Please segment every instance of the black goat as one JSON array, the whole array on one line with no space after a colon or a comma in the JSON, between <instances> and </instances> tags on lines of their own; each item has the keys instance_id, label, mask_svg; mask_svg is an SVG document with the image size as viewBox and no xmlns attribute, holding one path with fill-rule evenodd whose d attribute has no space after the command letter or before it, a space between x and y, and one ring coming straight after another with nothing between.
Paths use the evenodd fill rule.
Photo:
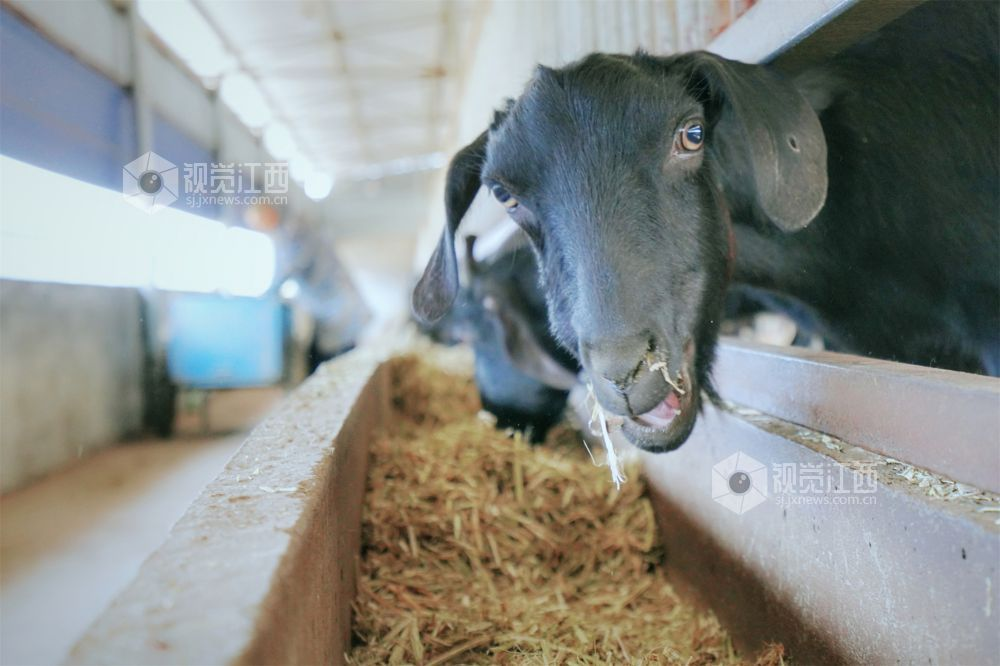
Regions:
<instances>
[{"instance_id":1,"label":"black goat","mask_svg":"<svg viewBox=\"0 0 1000 666\"><path fill-rule=\"evenodd\" d=\"M823 324L822 334L840 349L884 358L996 374L1000 371L1000 206L998 202L998 2L928 2L830 61L790 82L765 66L746 65L701 52L668 57L594 54L559 70L540 67L522 95L497 114L490 129L457 154L449 169L446 198L448 222L440 243L414 293L414 312L427 320L442 316L459 289L452 235L482 182L530 237L540 265L553 334L581 360L604 409L624 417L623 431L635 445L656 452L679 447L693 428L703 389L711 394L710 371L724 296L729 279L775 294Z\"/></svg>"},{"instance_id":2,"label":"black goat","mask_svg":"<svg viewBox=\"0 0 1000 666\"><path fill-rule=\"evenodd\" d=\"M497 417L497 427L523 430L534 443L542 441L548 431L562 416L570 390L575 382L579 366L575 359L560 347L548 331L545 297L540 288L535 256L525 242L503 250L486 262L476 261L473 252L475 237L467 237L467 253L468 278L447 315L425 330L435 340L446 343L464 342L471 345L474 353L475 379L483 407Z\"/></svg>"}]
</instances>

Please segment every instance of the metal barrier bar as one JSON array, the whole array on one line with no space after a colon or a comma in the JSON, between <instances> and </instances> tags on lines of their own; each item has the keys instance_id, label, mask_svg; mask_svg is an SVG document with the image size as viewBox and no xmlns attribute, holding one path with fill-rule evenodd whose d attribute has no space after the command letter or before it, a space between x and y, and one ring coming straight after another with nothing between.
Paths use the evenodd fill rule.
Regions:
<instances>
[{"instance_id":1,"label":"metal barrier bar","mask_svg":"<svg viewBox=\"0 0 1000 666\"><path fill-rule=\"evenodd\" d=\"M783 348L730 340L720 345L715 370L716 385L724 398L791 422L825 433L991 492L1000 493L1000 379L799 348Z\"/></svg>"},{"instance_id":2,"label":"metal barrier bar","mask_svg":"<svg viewBox=\"0 0 1000 666\"><path fill-rule=\"evenodd\" d=\"M752 423L737 414L708 408L690 440L678 451L662 455L643 454L645 473L652 489L670 577L710 605L742 645L751 648L763 640L781 641L798 663L990 663L1000 651L1000 590L996 583L996 564L1000 559L1000 528L993 523L998 513L980 513L975 501L935 498L917 479L907 480L886 463L872 465L876 483L860 495L849 485L827 492L779 493L775 477L790 466L801 476L817 472L854 483L852 462L872 459L872 455L835 442L844 452L826 448L832 441L812 432L803 440L804 429L758 415ZM724 487L734 454L741 456L740 465L763 470L766 500L739 513L723 503L732 490Z\"/></svg>"}]
</instances>

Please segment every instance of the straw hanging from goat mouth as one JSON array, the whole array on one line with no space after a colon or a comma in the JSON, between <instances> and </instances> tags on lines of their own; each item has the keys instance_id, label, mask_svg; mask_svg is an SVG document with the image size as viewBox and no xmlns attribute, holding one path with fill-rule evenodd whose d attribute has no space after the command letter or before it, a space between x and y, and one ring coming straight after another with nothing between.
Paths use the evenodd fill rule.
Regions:
<instances>
[{"instance_id":1,"label":"straw hanging from goat mouth","mask_svg":"<svg viewBox=\"0 0 1000 666\"><path fill-rule=\"evenodd\" d=\"M588 425L592 435L601 437L606 451L606 463L609 468L612 480L619 490L627 478L621 470L621 462L610 436L609 427L609 421L613 425L621 425L624 420L618 417L608 417L596 397L592 382L587 382L588 399L592 404L592 410ZM650 372L660 372L666 382L678 396L686 395L687 391L680 386L684 383L684 375L680 371L676 380L671 378L667 362L663 360L656 361L651 354L647 354L646 363ZM594 464L598 464L585 440L584 444ZM676 415L680 415L682 410L676 409Z\"/></svg>"},{"instance_id":2,"label":"straw hanging from goat mouth","mask_svg":"<svg viewBox=\"0 0 1000 666\"><path fill-rule=\"evenodd\" d=\"M621 489L621 484L628 480L621 468L621 462L609 434L608 419L594 392L593 383L587 382L588 400L593 402L591 417L588 423L591 433L596 436L601 436L606 450L606 462L611 474L611 478L617 489ZM595 465L598 465L591 452L591 458ZM584 440L584 444L590 454L590 450ZM599 422L599 427L595 426L595 420Z\"/></svg>"}]
</instances>

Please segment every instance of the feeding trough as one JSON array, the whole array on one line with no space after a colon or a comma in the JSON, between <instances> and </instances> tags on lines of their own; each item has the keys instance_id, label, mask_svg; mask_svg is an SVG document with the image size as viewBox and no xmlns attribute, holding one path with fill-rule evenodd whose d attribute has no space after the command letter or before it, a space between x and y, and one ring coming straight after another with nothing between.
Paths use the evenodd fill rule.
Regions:
<instances>
[{"instance_id":1,"label":"feeding trough","mask_svg":"<svg viewBox=\"0 0 1000 666\"><path fill-rule=\"evenodd\" d=\"M738 651L752 656L770 641L781 642L793 657L805 661L932 661L982 663L998 652L998 587L993 582L1000 549L995 488L975 488L960 479L961 468L928 470L850 440L832 424L824 432L765 414L744 404L706 410L690 441L674 454L640 456L659 527L660 566L675 590L712 608ZM399 383L410 382L404 393L419 403L423 378L411 362L362 349L325 365L259 427L175 527L165 544L144 564L137 577L75 647L70 663L342 663L352 648L352 612L360 569L369 593L373 579L362 563L362 515L370 453L398 449L414 431L399 430ZM843 380L854 387L917 384L937 401L970 416L1000 405L1000 394L993 380L830 354L779 354L767 348L729 344L722 349L719 373L722 394L754 362L777 370L785 363L821 382ZM738 451L772 470L778 463L852 468L859 460L880 472L871 504L779 503L772 489L765 501L740 513L713 496L713 467ZM420 647L399 655L404 662L497 657L503 639L492 624L451 644L439 634L415 634ZM550 580L499 590L493 603L514 606L528 598L558 603L559 585ZM402 532L395 557L410 552L433 564L442 546ZM475 542L470 509L453 507L443 519L459 541ZM506 441L516 456L555 456L592 465L580 446L534 452L522 443ZM507 579L511 576L493 557L486 539L481 567ZM616 493L606 469L590 468L604 485L599 494L612 504ZM996 447L997 430L960 433ZM490 437L488 426L475 422L472 397L457 407ZM642 481L633 475L620 492L639 495ZM624 568L602 574L628 583L635 572ZM646 537L641 524L624 532L640 542ZM649 620L669 633L668 618ZM779 372L771 374L772 390L780 389ZM392 479L371 479L384 490ZM591 630L597 656L601 636ZM476 571L470 564L470 593ZM413 522L427 527L426 515Z\"/></svg>"}]
</instances>

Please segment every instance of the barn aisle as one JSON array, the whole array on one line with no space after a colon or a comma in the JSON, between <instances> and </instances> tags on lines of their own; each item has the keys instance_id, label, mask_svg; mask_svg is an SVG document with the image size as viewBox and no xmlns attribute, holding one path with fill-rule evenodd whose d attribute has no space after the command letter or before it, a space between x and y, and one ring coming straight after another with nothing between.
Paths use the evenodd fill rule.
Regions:
<instances>
[{"instance_id":1,"label":"barn aisle","mask_svg":"<svg viewBox=\"0 0 1000 666\"><path fill-rule=\"evenodd\" d=\"M71 647L92 621L134 576L144 559L159 546L176 520L219 471L244 439L241 433L219 438L195 438L176 440L146 440L108 448L28 487L3 496L0 502L0 594L0 662L7 664L60 664Z\"/></svg>"}]
</instances>

